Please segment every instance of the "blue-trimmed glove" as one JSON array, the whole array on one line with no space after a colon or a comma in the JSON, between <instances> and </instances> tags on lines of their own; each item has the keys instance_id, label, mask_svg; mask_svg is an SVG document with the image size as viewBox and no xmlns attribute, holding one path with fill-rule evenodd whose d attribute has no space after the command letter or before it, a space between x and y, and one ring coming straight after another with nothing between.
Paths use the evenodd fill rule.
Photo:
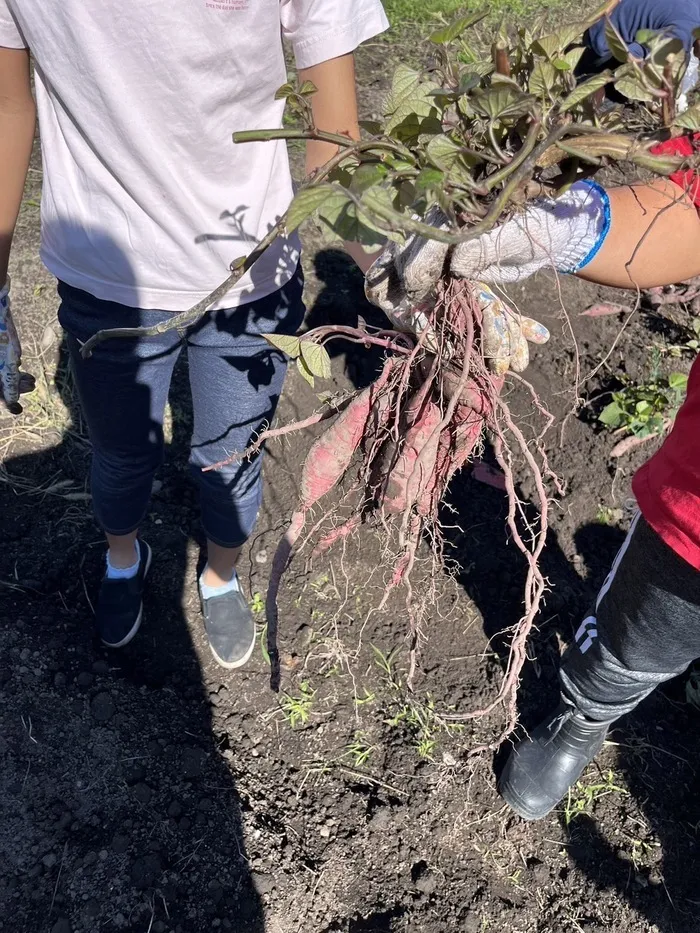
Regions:
<instances>
[{"instance_id":1,"label":"blue-trimmed glove","mask_svg":"<svg viewBox=\"0 0 700 933\"><path fill-rule=\"evenodd\" d=\"M526 209L482 236L456 245L450 254L448 245L413 235L402 246L392 242L369 270L366 277L366 292L369 299L392 317L398 312L404 316L429 296L439 278L448 270L454 276L498 286L522 281L541 269L552 268L561 273L572 273L581 269L593 259L607 236L610 225L610 207L607 193L595 181L578 181L557 198L542 198L532 202ZM426 218L427 223L445 229L446 217L434 207Z\"/></svg>"}]
</instances>

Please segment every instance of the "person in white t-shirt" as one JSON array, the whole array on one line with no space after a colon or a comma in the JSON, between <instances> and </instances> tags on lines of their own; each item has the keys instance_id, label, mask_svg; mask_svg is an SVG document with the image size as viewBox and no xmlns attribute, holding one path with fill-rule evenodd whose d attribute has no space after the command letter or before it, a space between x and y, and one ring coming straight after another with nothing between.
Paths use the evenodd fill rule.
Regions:
<instances>
[{"instance_id":1,"label":"person in white t-shirt","mask_svg":"<svg viewBox=\"0 0 700 933\"><path fill-rule=\"evenodd\" d=\"M260 458L211 472L202 469L244 447L276 409L286 366L261 335L274 331L294 333L303 318L297 237L279 240L183 340L173 331L151 339L107 341L84 361L79 346L100 328L156 324L204 299L227 275L231 261L249 252L284 212L293 196L285 143L232 145L232 131L281 126L283 106L274 93L287 79L282 38L290 40L301 77L318 87L311 104L318 128L358 135L353 50L389 26L379 0L118 0L0 0L0 342L4 347L0 379L8 408L18 410L20 346L12 326L7 275L10 249L35 131L35 106L31 96L29 54L33 57L44 166L42 201L42 259L59 281L60 315L93 448L92 493L96 514L107 535L106 569L96 611L99 634L106 645L118 648L133 639L141 622L143 585L152 558L149 546L137 536L163 450L163 415L173 368L180 351L187 350L194 411L191 468L200 490L203 526L208 540L208 562L199 582L207 636L217 662L232 669L245 663L254 649L254 622L235 573L236 559L253 526L260 502ZM312 141L307 148L307 171L312 172L334 153L330 146Z\"/></svg>"}]
</instances>

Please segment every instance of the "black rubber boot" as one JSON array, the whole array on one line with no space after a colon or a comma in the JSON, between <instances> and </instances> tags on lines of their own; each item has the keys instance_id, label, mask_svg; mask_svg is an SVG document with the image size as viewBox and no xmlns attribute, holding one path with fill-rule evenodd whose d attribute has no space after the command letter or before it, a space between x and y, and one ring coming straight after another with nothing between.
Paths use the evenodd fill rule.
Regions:
<instances>
[{"instance_id":1,"label":"black rubber boot","mask_svg":"<svg viewBox=\"0 0 700 933\"><path fill-rule=\"evenodd\" d=\"M610 724L591 721L576 712L570 704L562 702L560 706L537 727L530 735L515 746L506 764L499 783L499 792L512 809L526 820L541 819L554 809L602 747Z\"/></svg>"}]
</instances>

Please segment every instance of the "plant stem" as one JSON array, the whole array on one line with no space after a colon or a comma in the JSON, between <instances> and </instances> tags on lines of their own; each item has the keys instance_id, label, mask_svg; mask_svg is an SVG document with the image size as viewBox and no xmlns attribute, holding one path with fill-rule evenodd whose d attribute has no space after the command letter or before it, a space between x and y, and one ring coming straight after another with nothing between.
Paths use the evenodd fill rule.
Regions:
<instances>
[{"instance_id":1,"label":"plant stem","mask_svg":"<svg viewBox=\"0 0 700 933\"><path fill-rule=\"evenodd\" d=\"M359 141L343 135L319 130L312 128L284 128L235 132L233 136L234 143L239 144L254 142L280 140L311 140L329 143L345 149L360 152L374 149L392 152L412 162L414 158L410 151L399 142L384 140L371 140Z\"/></svg>"}]
</instances>

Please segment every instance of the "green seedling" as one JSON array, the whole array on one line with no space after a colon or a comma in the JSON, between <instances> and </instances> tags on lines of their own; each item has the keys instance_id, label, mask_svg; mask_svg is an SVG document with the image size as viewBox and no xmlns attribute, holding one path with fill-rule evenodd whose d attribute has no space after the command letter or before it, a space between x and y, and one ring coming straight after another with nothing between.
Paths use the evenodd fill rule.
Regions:
<instances>
[{"instance_id":1,"label":"green seedling","mask_svg":"<svg viewBox=\"0 0 700 933\"><path fill-rule=\"evenodd\" d=\"M564 809L565 824L567 827L577 818L582 815L590 815L596 802L605 797L615 793L626 796L628 792L622 787L616 784L614 773L609 770L603 774L604 779L596 783L585 784L580 781L574 787L569 790Z\"/></svg>"},{"instance_id":2,"label":"green seedling","mask_svg":"<svg viewBox=\"0 0 700 933\"><path fill-rule=\"evenodd\" d=\"M265 610L265 600L263 595L259 592L255 592L250 602L250 608L254 615L258 616L264 614Z\"/></svg>"},{"instance_id":3,"label":"green seedling","mask_svg":"<svg viewBox=\"0 0 700 933\"><path fill-rule=\"evenodd\" d=\"M666 377L656 377L645 383L636 384L628 380L622 389L612 394L612 401L604 408L599 417L599 421L612 430L618 430L642 438L661 433L674 418L685 396L687 385L687 374L675 372Z\"/></svg>"},{"instance_id":4,"label":"green seedling","mask_svg":"<svg viewBox=\"0 0 700 933\"><path fill-rule=\"evenodd\" d=\"M303 681L300 685L300 694L295 696L285 693L280 702L280 707L285 717L293 729L308 722L311 712L312 704L315 693L308 681Z\"/></svg>"},{"instance_id":5,"label":"green seedling","mask_svg":"<svg viewBox=\"0 0 700 933\"><path fill-rule=\"evenodd\" d=\"M376 746L371 744L368 740L364 732L358 731L351 742L345 747L345 755L351 757L356 767L362 767L368 762L376 750Z\"/></svg>"},{"instance_id":6,"label":"green seedling","mask_svg":"<svg viewBox=\"0 0 700 933\"><path fill-rule=\"evenodd\" d=\"M621 521L623 517L623 510L601 505L598 510L596 516L596 522L600 524L611 526L616 524Z\"/></svg>"}]
</instances>

